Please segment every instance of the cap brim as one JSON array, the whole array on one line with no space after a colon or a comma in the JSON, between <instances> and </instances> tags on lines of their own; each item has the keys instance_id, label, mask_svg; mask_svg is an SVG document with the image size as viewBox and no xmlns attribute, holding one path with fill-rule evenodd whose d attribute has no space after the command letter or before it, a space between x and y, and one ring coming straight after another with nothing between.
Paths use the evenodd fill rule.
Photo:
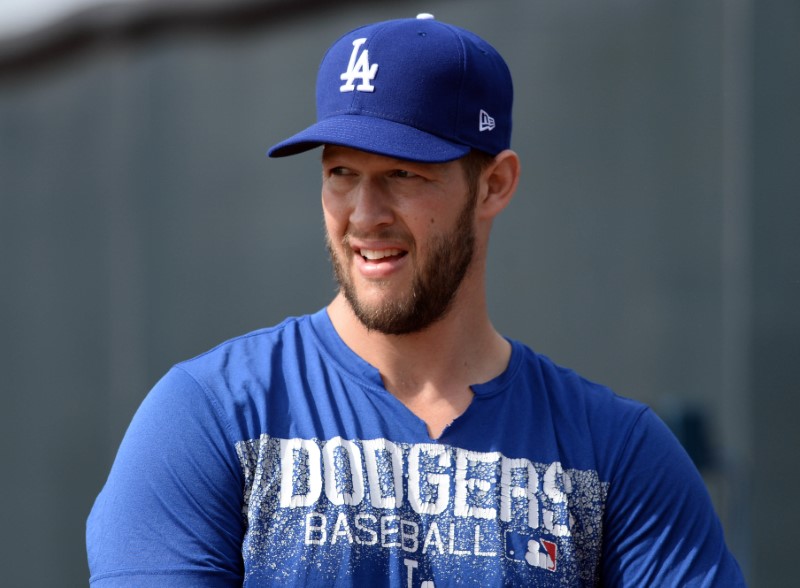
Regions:
<instances>
[{"instance_id":1,"label":"cap brim","mask_svg":"<svg viewBox=\"0 0 800 588\"><path fill-rule=\"evenodd\" d=\"M406 125L388 120L361 115L338 115L320 121L288 139L277 144L268 151L269 157L282 157L301 153L325 144L338 145L399 159L419 162L438 163L455 160L467 154L471 150L468 146L448 141Z\"/></svg>"}]
</instances>

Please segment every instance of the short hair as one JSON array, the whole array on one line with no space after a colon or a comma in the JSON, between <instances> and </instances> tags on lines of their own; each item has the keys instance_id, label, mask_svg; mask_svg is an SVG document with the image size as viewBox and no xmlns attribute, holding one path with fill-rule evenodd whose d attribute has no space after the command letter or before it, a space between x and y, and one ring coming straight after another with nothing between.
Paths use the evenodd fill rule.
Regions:
<instances>
[{"instance_id":1,"label":"short hair","mask_svg":"<svg viewBox=\"0 0 800 588\"><path fill-rule=\"evenodd\" d=\"M481 173L494 161L495 157L481 150L473 149L470 152L459 160L462 165L470 194L474 197L477 197L477 186Z\"/></svg>"}]
</instances>

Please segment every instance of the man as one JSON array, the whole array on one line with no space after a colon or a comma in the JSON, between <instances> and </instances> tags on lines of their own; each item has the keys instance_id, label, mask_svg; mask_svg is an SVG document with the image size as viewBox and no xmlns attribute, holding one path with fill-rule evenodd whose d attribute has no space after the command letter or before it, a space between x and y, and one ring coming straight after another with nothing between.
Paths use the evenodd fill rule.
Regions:
<instances>
[{"instance_id":1,"label":"man","mask_svg":"<svg viewBox=\"0 0 800 588\"><path fill-rule=\"evenodd\" d=\"M512 85L506 64L492 47L470 32L422 16L358 28L334 43L321 64L317 84L318 123L272 148L269 155L279 157L322 146L322 201L330 255L340 290L327 309L240 337L173 368L153 389L134 418L106 484L89 517L87 539L93 586L542 586L734 586L744 584L699 475L672 435L649 409L559 367L494 330L487 312L484 283L487 248L492 222L514 195L520 171L518 156L510 150Z\"/></svg>"}]
</instances>

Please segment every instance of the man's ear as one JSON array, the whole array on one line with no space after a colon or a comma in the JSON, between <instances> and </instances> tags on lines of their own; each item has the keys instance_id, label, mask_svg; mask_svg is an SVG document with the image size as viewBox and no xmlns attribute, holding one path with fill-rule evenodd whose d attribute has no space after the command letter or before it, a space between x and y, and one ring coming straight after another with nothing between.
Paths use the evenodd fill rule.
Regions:
<instances>
[{"instance_id":1,"label":"man's ear","mask_svg":"<svg viewBox=\"0 0 800 588\"><path fill-rule=\"evenodd\" d=\"M504 150L495 157L493 162L488 165L481 175L481 188L477 205L477 213L480 218L493 218L507 206L515 192L519 181L520 171L520 161L518 155L513 150Z\"/></svg>"}]
</instances>

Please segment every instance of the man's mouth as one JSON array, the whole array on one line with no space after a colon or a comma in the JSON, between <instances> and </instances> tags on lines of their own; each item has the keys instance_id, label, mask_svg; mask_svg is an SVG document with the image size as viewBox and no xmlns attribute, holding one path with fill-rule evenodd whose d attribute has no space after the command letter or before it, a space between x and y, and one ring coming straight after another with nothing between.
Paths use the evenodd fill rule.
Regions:
<instances>
[{"instance_id":1,"label":"man's mouth","mask_svg":"<svg viewBox=\"0 0 800 588\"><path fill-rule=\"evenodd\" d=\"M389 258L399 257L405 254L405 252L399 249L386 249L374 250L361 248L358 253L367 261L378 261Z\"/></svg>"}]
</instances>

